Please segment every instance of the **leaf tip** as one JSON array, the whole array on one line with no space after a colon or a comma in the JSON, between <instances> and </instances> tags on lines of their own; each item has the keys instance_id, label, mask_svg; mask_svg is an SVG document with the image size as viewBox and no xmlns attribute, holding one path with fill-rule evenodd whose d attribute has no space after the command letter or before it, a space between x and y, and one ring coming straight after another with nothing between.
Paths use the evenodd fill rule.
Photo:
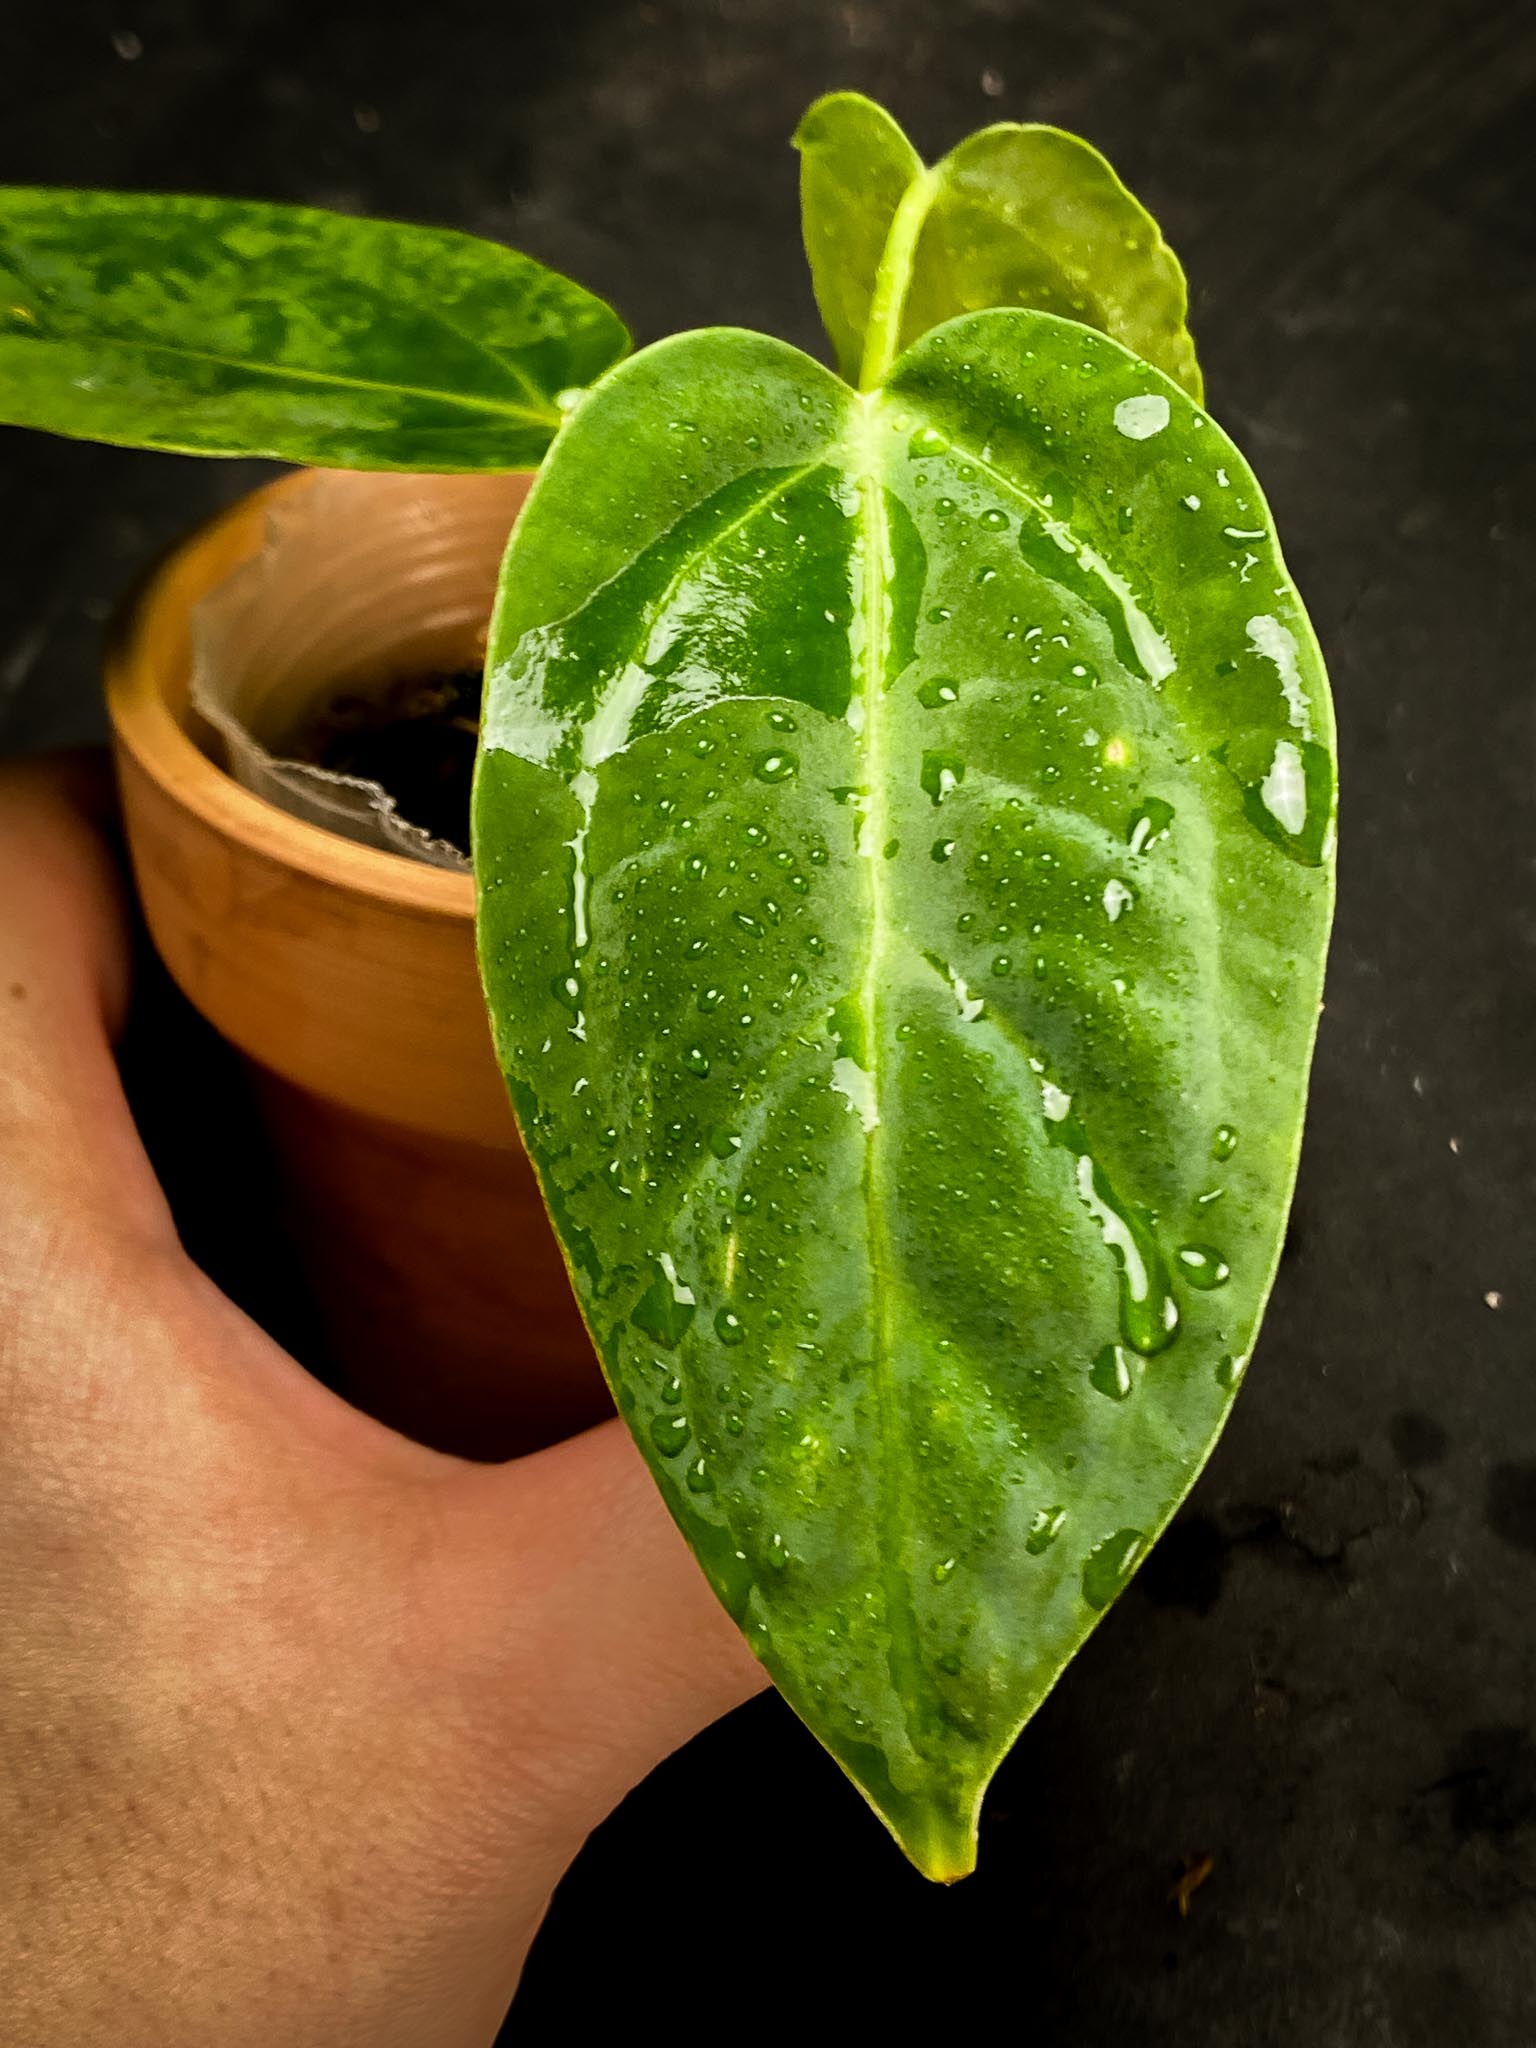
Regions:
<instances>
[{"instance_id":1,"label":"leaf tip","mask_svg":"<svg viewBox=\"0 0 1536 2048\"><path fill-rule=\"evenodd\" d=\"M835 110L876 106L866 96L850 89L838 89L818 96L805 110L791 135L791 145L801 151L818 143L828 116ZM876 108L877 112L884 113L883 109Z\"/></svg>"},{"instance_id":2,"label":"leaf tip","mask_svg":"<svg viewBox=\"0 0 1536 2048\"><path fill-rule=\"evenodd\" d=\"M973 1839L963 1846L959 1842L941 1849L929 1844L921 1855L908 1851L911 1860L922 1875L933 1883L948 1887L975 1873L977 1859L975 1843Z\"/></svg>"},{"instance_id":3,"label":"leaf tip","mask_svg":"<svg viewBox=\"0 0 1536 2048\"><path fill-rule=\"evenodd\" d=\"M977 1862L977 1822L974 1810L963 1813L947 1807L931 1807L912 1815L907 1824L893 1830L904 1854L923 1877L936 1884L951 1885L974 1873Z\"/></svg>"}]
</instances>

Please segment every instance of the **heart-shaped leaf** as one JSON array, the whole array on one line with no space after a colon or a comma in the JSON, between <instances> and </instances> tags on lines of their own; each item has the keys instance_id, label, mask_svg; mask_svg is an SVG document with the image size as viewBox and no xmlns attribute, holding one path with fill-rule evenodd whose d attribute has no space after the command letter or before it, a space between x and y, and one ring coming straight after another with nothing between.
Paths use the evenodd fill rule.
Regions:
<instances>
[{"instance_id":1,"label":"heart-shaped leaf","mask_svg":"<svg viewBox=\"0 0 1536 2048\"><path fill-rule=\"evenodd\" d=\"M1186 322L1187 288L1183 272L1154 220L1124 186L1103 156L1083 139L1046 125L998 123L970 136L928 170L891 116L858 93L838 92L815 102L799 126L803 232L819 305L845 375L868 386L880 382L895 357L928 330L960 314L994 306L1019 306L1052 312L1094 327L1163 369L1198 400L1202 380Z\"/></svg>"},{"instance_id":2,"label":"heart-shaped leaf","mask_svg":"<svg viewBox=\"0 0 1536 2048\"><path fill-rule=\"evenodd\" d=\"M257 455L359 468L472 471L534 466L560 425L559 394L590 383L627 351L628 334L604 302L526 256L465 234L248 201L0 187L0 421L98 440L199 453Z\"/></svg>"},{"instance_id":3,"label":"heart-shaped leaf","mask_svg":"<svg viewBox=\"0 0 1536 2048\"><path fill-rule=\"evenodd\" d=\"M787 345L735 331L692 333L650 349L603 380L553 448L509 549L494 626L474 824L482 964L500 1055L604 1369L672 1512L780 1688L929 1874L968 1870L981 1795L999 1759L1183 1497L1216 1437L1256 1335L1292 1188L1331 901L1332 727L1323 669L1250 470L1224 433L1171 382L1109 340L1043 313L994 310L932 331L865 397Z\"/></svg>"}]
</instances>

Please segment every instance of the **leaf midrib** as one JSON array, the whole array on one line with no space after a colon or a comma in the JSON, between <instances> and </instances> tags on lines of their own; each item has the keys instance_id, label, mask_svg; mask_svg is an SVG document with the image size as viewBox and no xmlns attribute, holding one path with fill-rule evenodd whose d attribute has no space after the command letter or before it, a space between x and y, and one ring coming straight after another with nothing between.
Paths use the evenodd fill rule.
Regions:
<instances>
[{"instance_id":1,"label":"leaf midrib","mask_svg":"<svg viewBox=\"0 0 1536 2048\"><path fill-rule=\"evenodd\" d=\"M877 269L858 380L860 395L870 395L878 390L900 352L900 337L913 275L916 247L939 187L939 167L922 169L912 180L898 204Z\"/></svg>"},{"instance_id":2,"label":"leaf midrib","mask_svg":"<svg viewBox=\"0 0 1536 2048\"><path fill-rule=\"evenodd\" d=\"M563 418L555 408L537 408L460 392L379 379L368 379L306 367L270 364L166 342L139 342L87 332L70 335L67 340L41 333L36 336L12 333L0 338L41 346L109 347L121 353L146 357L160 355L237 370L254 379L350 389L425 399L477 413L489 413L558 428Z\"/></svg>"},{"instance_id":3,"label":"leaf midrib","mask_svg":"<svg viewBox=\"0 0 1536 2048\"><path fill-rule=\"evenodd\" d=\"M872 1369L879 1422L877 1456L881 1528L879 1546L893 1690L902 1703L909 1739L920 1754L923 1747L912 1704L922 1693L923 1658L914 1602L905 1470L899 1447L899 1392L895 1372L893 1259L887 1224L886 1149L878 1107L884 1095L880 979L888 947L888 911L881 856L887 826L881 758L885 666L889 651L888 538L883 481L874 449L879 400L873 397L856 400L854 445L850 451L859 492L856 615L860 627L856 652L864 720L860 736L869 806L861 816L858 849L866 870L867 941L859 992L877 1121L865 1132L865 1158L861 1184L871 1268Z\"/></svg>"}]
</instances>

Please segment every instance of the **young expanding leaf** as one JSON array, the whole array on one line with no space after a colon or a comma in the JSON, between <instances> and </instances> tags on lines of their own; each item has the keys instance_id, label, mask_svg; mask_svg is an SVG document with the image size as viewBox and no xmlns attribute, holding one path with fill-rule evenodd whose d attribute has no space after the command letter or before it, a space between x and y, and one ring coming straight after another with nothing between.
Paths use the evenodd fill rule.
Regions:
<instances>
[{"instance_id":1,"label":"young expanding leaf","mask_svg":"<svg viewBox=\"0 0 1536 2048\"><path fill-rule=\"evenodd\" d=\"M1099 329L1164 370L1198 400L1203 388L1188 327L1184 273L1153 220L1091 144L1048 125L995 124L970 136L928 171L891 117L859 94L840 91L813 104L795 136L802 153L802 208L805 244L823 316L845 374L866 386L879 382L898 354L925 332L957 315L992 306L1024 306L1059 314Z\"/></svg>"},{"instance_id":2,"label":"young expanding leaf","mask_svg":"<svg viewBox=\"0 0 1536 2048\"><path fill-rule=\"evenodd\" d=\"M1243 457L1176 385L1112 342L1046 313L983 312L929 333L863 397L786 344L727 330L683 335L624 364L573 415L536 484L508 553L494 627L474 819L483 969L500 1055L605 1371L672 1512L780 1688L931 1876L968 1870L980 1797L1001 1756L1185 1494L1215 1439L1255 1338L1292 1187L1331 900L1332 724L1321 661Z\"/></svg>"},{"instance_id":3,"label":"young expanding leaf","mask_svg":"<svg viewBox=\"0 0 1536 2048\"><path fill-rule=\"evenodd\" d=\"M847 92L824 96L809 108L792 138L801 155L801 204L803 237L817 301L842 374L853 384L858 381L874 296L887 239L903 195L924 170L922 160L892 116L862 95Z\"/></svg>"},{"instance_id":4,"label":"young expanding leaf","mask_svg":"<svg viewBox=\"0 0 1536 2048\"><path fill-rule=\"evenodd\" d=\"M468 235L283 206L212 199L0 187L0 421L98 440L208 454L262 455L365 469L498 470L535 465L559 426L558 394L593 381L628 349L627 331L603 302L530 258Z\"/></svg>"}]
</instances>

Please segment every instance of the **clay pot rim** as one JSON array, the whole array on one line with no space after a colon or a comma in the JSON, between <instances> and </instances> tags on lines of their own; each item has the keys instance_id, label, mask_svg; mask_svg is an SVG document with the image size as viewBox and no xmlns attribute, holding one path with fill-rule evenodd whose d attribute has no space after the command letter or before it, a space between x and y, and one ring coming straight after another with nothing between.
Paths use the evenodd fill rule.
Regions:
<instances>
[{"instance_id":1,"label":"clay pot rim","mask_svg":"<svg viewBox=\"0 0 1536 2048\"><path fill-rule=\"evenodd\" d=\"M196 744L177 709L186 705L191 666L191 614L202 597L265 543L269 511L284 498L307 488L313 472L299 468L245 495L188 534L124 601L109 632L105 658L105 701L117 741L147 774L210 829L279 864L407 914L464 923L474 919L474 877L418 862L396 853L358 844L289 814L240 785ZM175 661L167 664L163 641L151 660L146 644L147 621L175 616L180 637Z\"/></svg>"}]
</instances>

